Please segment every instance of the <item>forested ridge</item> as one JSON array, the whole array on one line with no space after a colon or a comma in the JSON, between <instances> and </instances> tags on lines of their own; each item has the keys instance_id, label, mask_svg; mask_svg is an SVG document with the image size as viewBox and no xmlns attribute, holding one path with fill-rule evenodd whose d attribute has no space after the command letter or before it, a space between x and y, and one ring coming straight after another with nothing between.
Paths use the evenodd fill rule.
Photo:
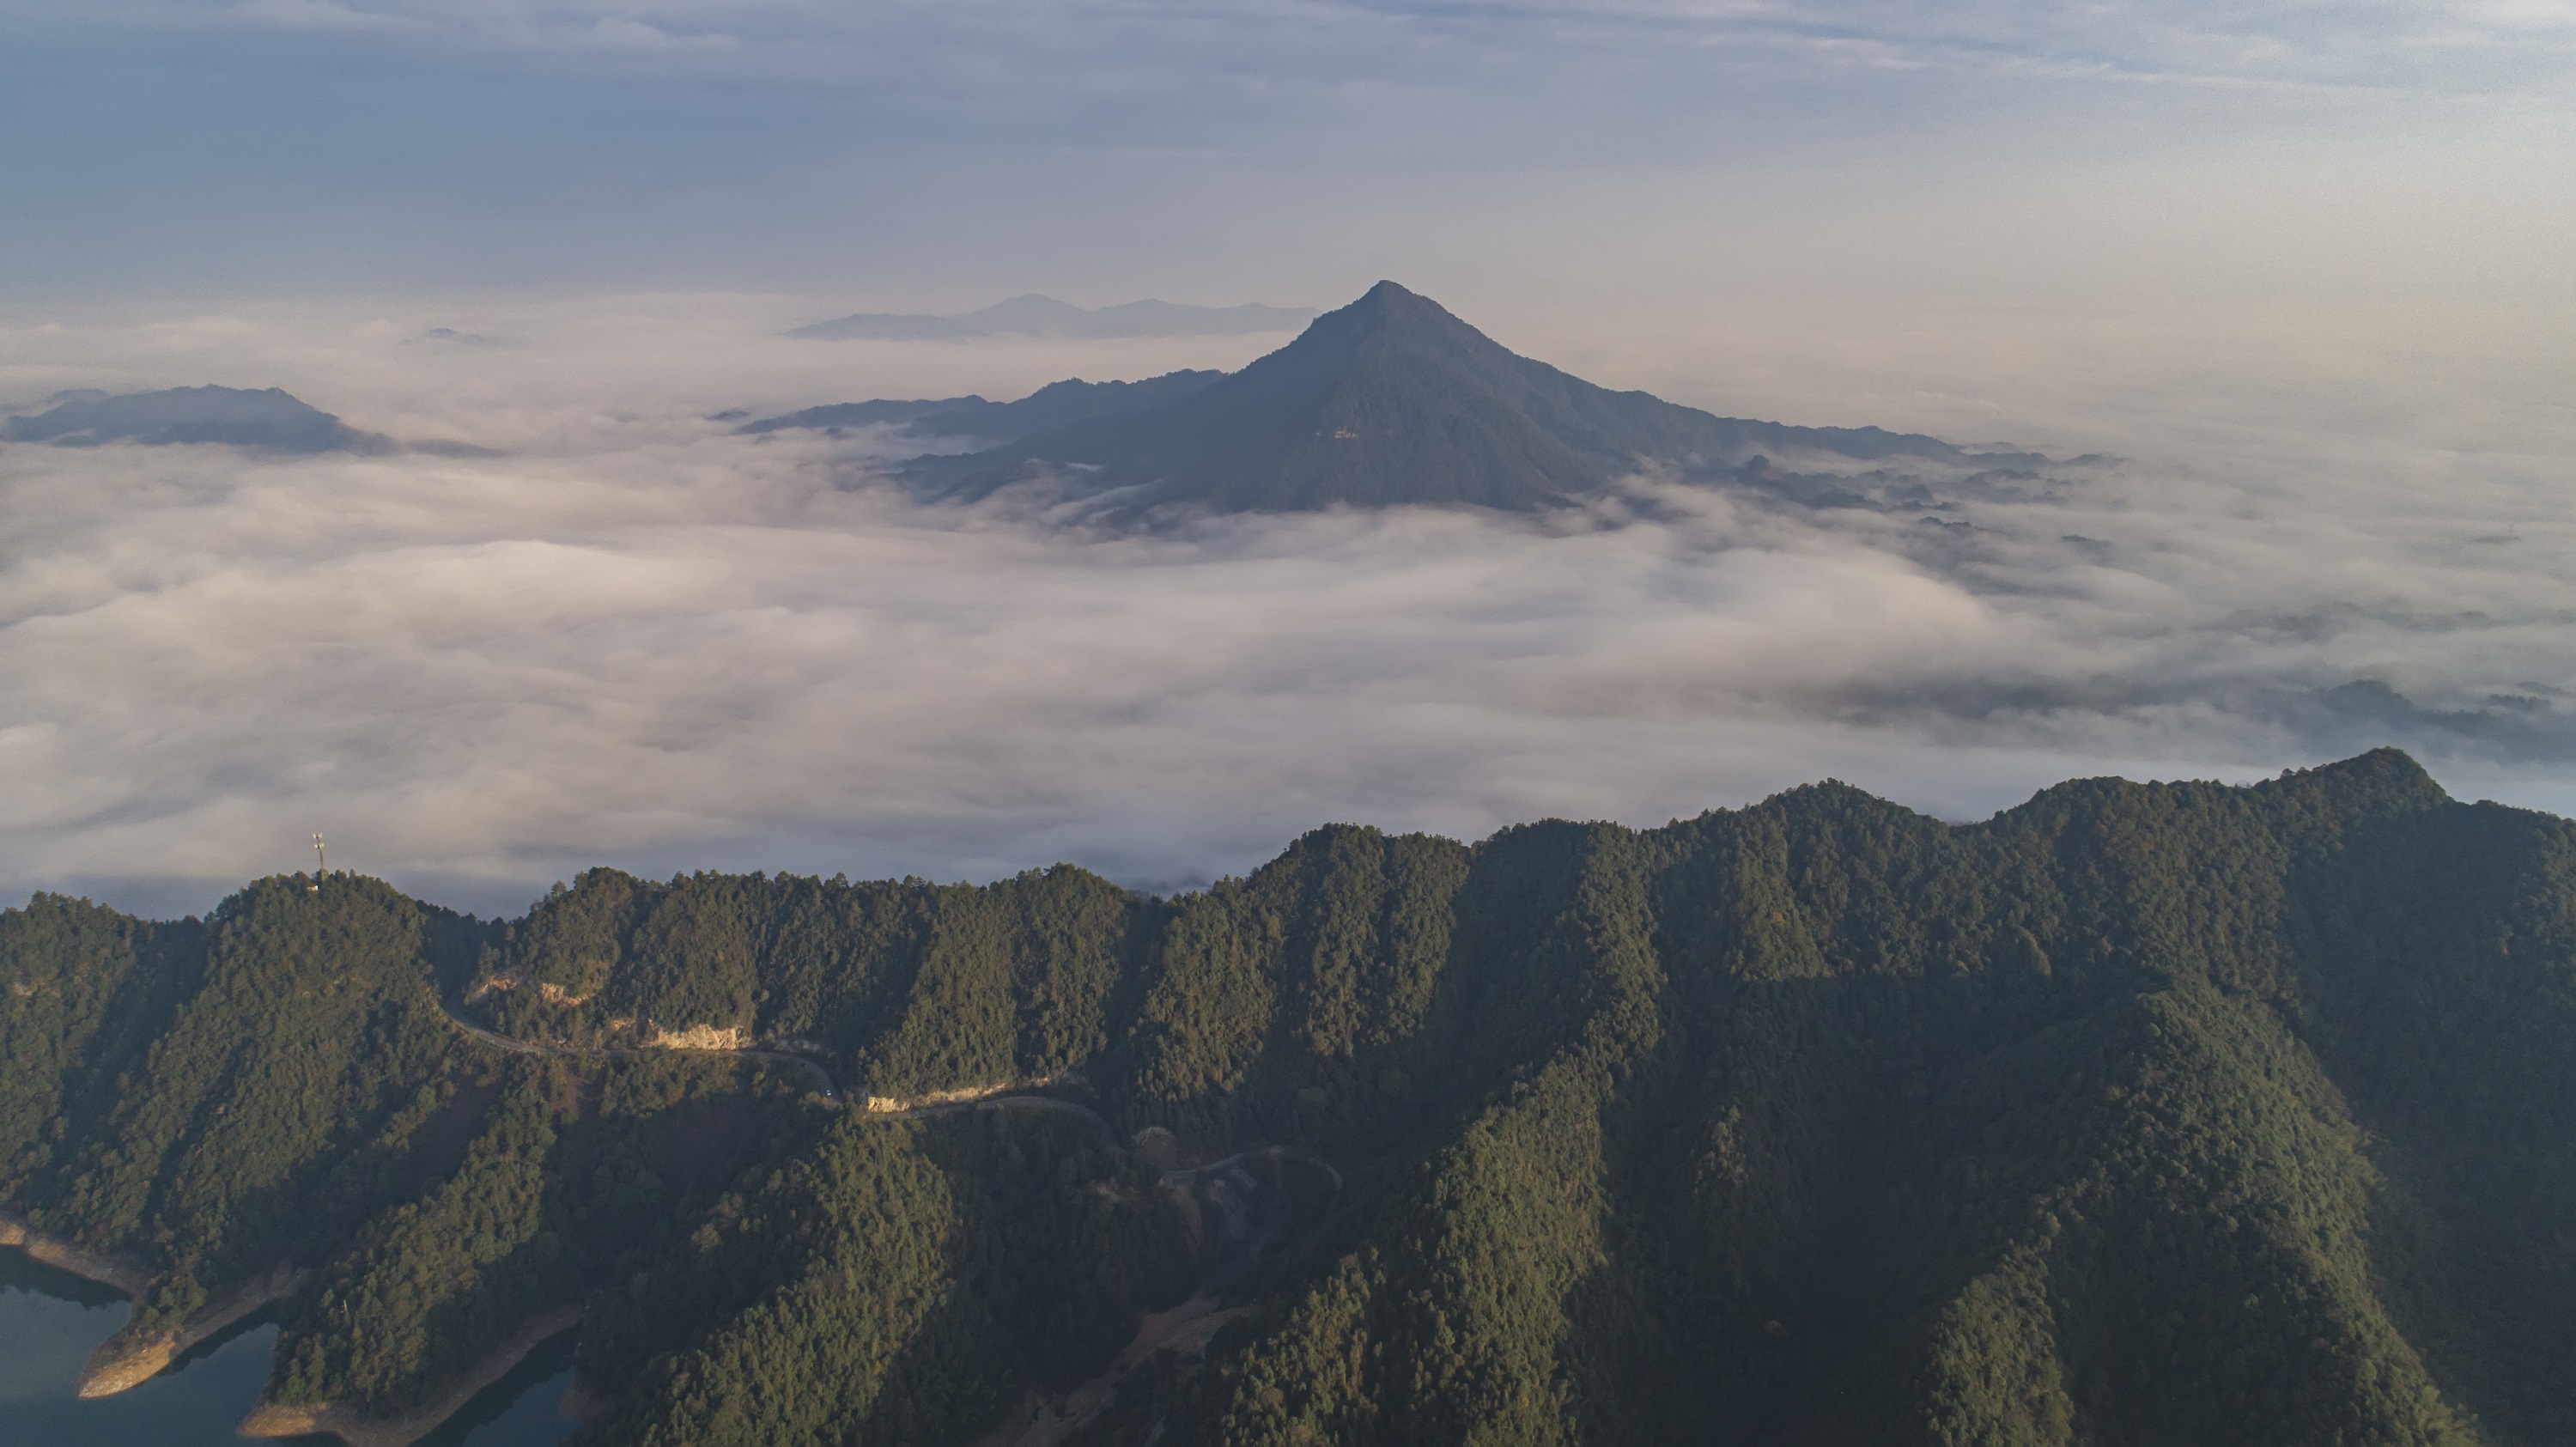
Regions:
<instances>
[{"instance_id":1,"label":"forested ridge","mask_svg":"<svg viewBox=\"0 0 2576 1447\"><path fill-rule=\"evenodd\" d=\"M1832 783L1649 831L1549 821L1465 844L1336 825L1245 877L1155 900L1066 866L986 885L589 871L513 921L475 921L349 876L263 880L203 920L151 923L52 895L0 916L0 1206L87 1250L131 1256L152 1274L144 1318L169 1323L285 1263L309 1273L281 1314L272 1397L399 1414L542 1310L579 1306L584 1379L609 1405L582 1443L969 1442L1023 1400L1100 1374L1146 1313L1207 1289L1249 1309L1193 1360L1150 1361L1076 1439L1102 1443L2508 1444L2576 1441L2576 825L2544 814L2452 801L2406 756L2385 751L2248 787L2077 781L1978 825L1950 826ZM1220 1268L1220 1199L1165 1171L1250 1151L1263 1224ZM997 1109L898 1118L855 1103L996 1090L1043 1093L1090 1111ZM779 1061L647 1046L713 1037L816 1060L846 1106ZM441 1006L507 1035L580 1053L508 1055L453 1028Z\"/></svg>"}]
</instances>

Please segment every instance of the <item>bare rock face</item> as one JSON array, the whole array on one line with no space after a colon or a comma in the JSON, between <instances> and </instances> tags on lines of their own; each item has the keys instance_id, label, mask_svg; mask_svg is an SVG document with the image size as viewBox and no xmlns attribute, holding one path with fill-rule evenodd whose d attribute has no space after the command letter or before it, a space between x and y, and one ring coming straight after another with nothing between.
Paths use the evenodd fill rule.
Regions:
<instances>
[{"instance_id":1,"label":"bare rock face","mask_svg":"<svg viewBox=\"0 0 2576 1447\"><path fill-rule=\"evenodd\" d=\"M749 1048L751 1042L745 1031L737 1027L720 1027L709 1024L700 1024L671 1029L652 1026L645 1042L651 1047L668 1049L737 1051Z\"/></svg>"}]
</instances>

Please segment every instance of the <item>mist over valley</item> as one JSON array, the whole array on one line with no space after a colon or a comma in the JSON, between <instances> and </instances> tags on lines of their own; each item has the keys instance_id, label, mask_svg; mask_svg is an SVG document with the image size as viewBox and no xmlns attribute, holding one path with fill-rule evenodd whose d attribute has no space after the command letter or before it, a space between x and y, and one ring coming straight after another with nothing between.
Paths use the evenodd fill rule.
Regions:
<instances>
[{"instance_id":1,"label":"mist over valley","mask_svg":"<svg viewBox=\"0 0 2576 1447\"><path fill-rule=\"evenodd\" d=\"M2545 459L2564 439L2558 412L2412 386L2417 404L2370 414L2263 393L2268 429L2152 372L2070 395L2066 372L1996 371L1974 390L2029 396L2027 430L1971 433L1976 405L1884 392L1883 374L1804 352L1803 330L1733 334L1788 422L1957 439L1874 457L1737 437L1723 454L1567 453L1570 485L1516 504L1123 512L1050 485L925 485L914 458L985 471L1066 424L1121 377L1200 395L1277 347L1276 340L803 344L774 336L795 301L680 297L434 312L417 325L308 309L8 332L16 414L43 417L55 392L269 385L367 435L451 438L499 456L327 452L293 459L239 446L6 443L10 745L22 781L0 839L19 887L76 887L154 910L197 910L324 828L354 862L459 905L501 910L597 861L657 872L714 865L983 879L1065 858L1154 889L1244 868L1321 818L1470 835L1544 815L1651 822L1834 775L1951 818L1979 817L2070 774L2246 778L2388 742L2408 747L2458 790L2562 809L2576 643L2560 574L2571 519ZM900 421L784 425L871 397L953 399ZM440 327L509 346L423 344Z\"/></svg>"},{"instance_id":2,"label":"mist over valley","mask_svg":"<svg viewBox=\"0 0 2576 1447\"><path fill-rule=\"evenodd\" d=\"M213 1447L250 1438L403 1447L2543 1447L2576 1441L2576 223L2576 15L2565 3L2336 7L1600 3L664 0L251 0L216 6L0 2L0 1071L0 1447Z\"/></svg>"}]
</instances>

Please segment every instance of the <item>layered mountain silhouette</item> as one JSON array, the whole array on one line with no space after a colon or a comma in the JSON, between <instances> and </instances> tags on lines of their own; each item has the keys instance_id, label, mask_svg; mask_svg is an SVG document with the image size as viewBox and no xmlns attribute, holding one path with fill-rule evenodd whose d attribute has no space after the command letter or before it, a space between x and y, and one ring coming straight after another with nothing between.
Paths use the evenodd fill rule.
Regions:
<instances>
[{"instance_id":1,"label":"layered mountain silhouette","mask_svg":"<svg viewBox=\"0 0 2576 1447\"><path fill-rule=\"evenodd\" d=\"M404 441L356 428L278 388L244 389L211 385L115 395L91 388L62 392L49 399L53 405L41 413L0 418L0 439L65 447L92 447L118 442L148 445L220 444L264 452L301 455L339 454L372 455L412 452L449 456L492 456L490 449L453 441Z\"/></svg>"},{"instance_id":2,"label":"layered mountain silhouette","mask_svg":"<svg viewBox=\"0 0 2576 1447\"><path fill-rule=\"evenodd\" d=\"M805 425L906 421L937 414L960 421L952 436L1022 424L1032 429L984 451L918 458L904 468L905 480L933 499L971 502L1012 486L1037 485L1057 498L1129 514L1179 510L1281 512L1343 507L1468 506L1523 512L1559 507L1601 492L1618 478L1654 466L1706 480L1744 481L1814 505L1832 505L1862 494L1773 468L1774 459L1820 458L1832 471L1860 463L1968 470L2044 463L2031 453L1971 452L1935 438L1874 428L1815 428L1717 416L1636 391L1612 391L1510 351L1432 301L1390 281L1315 321L1294 341L1231 375L1178 388L1180 395L1146 408L1144 390L1102 398L1097 414L1046 426L1048 389L1009 410L970 398L948 403L864 403L755 422L746 432ZM1158 389L1174 377L1133 385Z\"/></svg>"},{"instance_id":3,"label":"layered mountain silhouette","mask_svg":"<svg viewBox=\"0 0 2576 1447\"><path fill-rule=\"evenodd\" d=\"M290 453L383 453L401 450L391 438L353 428L278 388L251 390L209 385L120 395L88 390L57 394L52 407L39 414L0 419L0 434L14 441L44 442L59 446L94 446L117 441L154 445L217 443Z\"/></svg>"},{"instance_id":4,"label":"layered mountain silhouette","mask_svg":"<svg viewBox=\"0 0 2576 1447\"><path fill-rule=\"evenodd\" d=\"M976 395L942 399L873 401L820 406L749 422L735 429L738 434L759 435L792 429L828 430L892 424L902 436L1014 439L1099 419L1153 410L1198 392L1227 374L1211 370L1183 370L1134 382L1090 382L1074 379L1053 383L1018 401L997 403Z\"/></svg>"},{"instance_id":5,"label":"layered mountain silhouette","mask_svg":"<svg viewBox=\"0 0 2576 1447\"><path fill-rule=\"evenodd\" d=\"M1014 336L1107 339L1177 336L1230 336L1289 330L1313 317L1313 311L1254 305L1212 308L1149 299L1090 310L1044 296L1030 293L969 313L949 315L859 313L795 329L788 336L819 340L958 340L990 336Z\"/></svg>"}]
</instances>

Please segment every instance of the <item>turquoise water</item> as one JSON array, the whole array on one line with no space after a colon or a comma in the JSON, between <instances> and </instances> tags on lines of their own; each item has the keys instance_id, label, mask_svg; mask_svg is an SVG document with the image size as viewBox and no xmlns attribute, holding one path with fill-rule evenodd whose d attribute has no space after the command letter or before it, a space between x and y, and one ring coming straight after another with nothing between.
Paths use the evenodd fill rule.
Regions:
<instances>
[{"instance_id":1,"label":"turquoise water","mask_svg":"<svg viewBox=\"0 0 2576 1447\"><path fill-rule=\"evenodd\" d=\"M0 1249L0 1447L246 1447L232 1429L257 1401L267 1376L277 1328L254 1319L239 1330L201 1345L171 1369L125 1393L91 1402L76 1399L75 1383L91 1351L126 1320L128 1308L115 1292L34 1262L18 1249ZM570 1334L547 1343L422 1443L420 1447L552 1447L576 1428L555 1410L571 1374Z\"/></svg>"}]
</instances>

